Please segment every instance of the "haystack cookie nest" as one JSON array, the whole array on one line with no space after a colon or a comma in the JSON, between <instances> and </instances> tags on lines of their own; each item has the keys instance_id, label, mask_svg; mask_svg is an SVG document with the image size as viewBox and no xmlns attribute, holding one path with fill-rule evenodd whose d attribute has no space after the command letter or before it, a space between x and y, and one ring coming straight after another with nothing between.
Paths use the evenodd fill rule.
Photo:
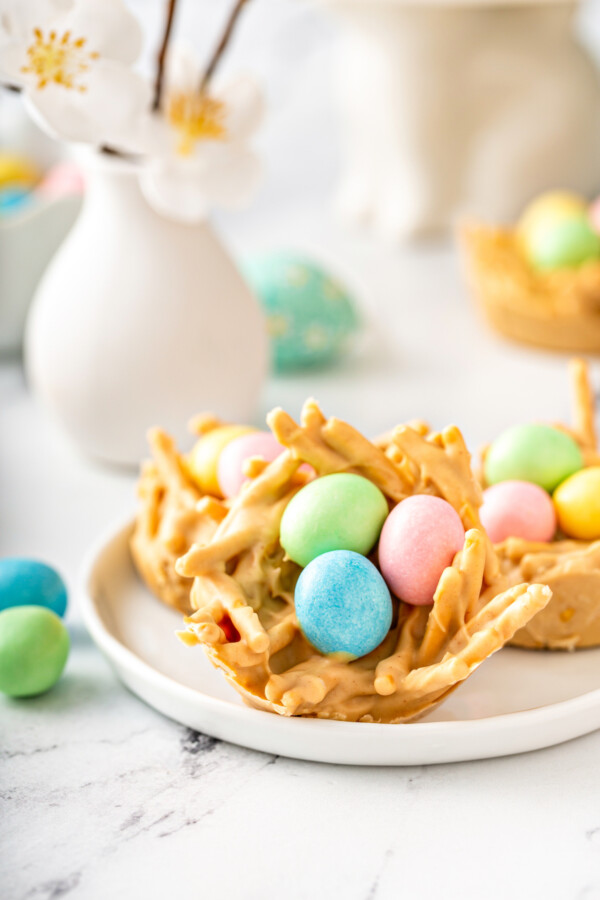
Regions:
<instances>
[{"instance_id":1,"label":"haystack cookie nest","mask_svg":"<svg viewBox=\"0 0 600 900\"><path fill-rule=\"evenodd\" d=\"M134 561L145 582L154 594L167 604L186 614L193 612L190 602L191 579L180 575L176 570L175 563L193 545L206 543L213 537L219 524L227 513L227 506L217 498L202 493L192 477L185 457L179 453L171 437L159 429L153 429L148 436L153 458L143 464L138 489L140 507L130 545ZM208 419L193 423L195 431L199 436L219 424L218 420Z\"/></svg>"},{"instance_id":2,"label":"haystack cookie nest","mask_svg":"<svg viewBox=\"0 0 600 900\"><path fill-rule=\"evenodd\" d=\"M176 522L182 524L181 543L189 543L194 532L202 535L174 565L177 579L193 579L189 603L194 612L185 618L181 639L190 646L200 645L250 706L288 716L296 715L366 722L405 722L429 712L548 603L551 591L543 585L515 585L485 602L481 590L498 576L497 557L479 522L480 488L472 475L469 455L459 431L452 426L441 434L430 434L424 425L401 426L380 441L374 443L340 420L325 418L314 401L306 402L299 425L282 410L272 411L267 422L285 451L269 465L252 459L246 473L253 476L236 497L225 502L195 496L193 489L182 503L179 494L190 489L181 458L168 454L144 471L141 492L143 509L134 535L135 557L152 590L168 602L182 598L182 580L175 595L167 585L173 570ZM302 484L297 471L304 462L312 466L317 478L339 472L362 475L382 491L391 507L415 493L443 497L458 513L466 533L463 548L440 578L432 606L411 607L394 598L391 629L371 653L353 661L323 654L310 645L299 627L293 597L301 567L287 557L280 543L281 517ZM161 522L160 509L169 519L168 527ZM166 535L170 541L168 549L162 543Z\"/></svg>"},{"instance_id":3,"label":"haystack cookie nest","mask_svg":"<svg viewBox=\"0 0 600 900\"><path fill-rule=\"evenodd\" d=\"M528 648L570 650L600 645L600 540L590 541L566 539L559 532L551 543L534 542L512 537L495 546L500 568L500 577L484 593L483 598L487 603L498 593L523 582L542 582L552 590L552 599L546 607L517 632L511 641L512 645ZM555 427L568 434L580 447L585 467L600 466L600 458L594 421L594 398L586 362L577 359L571 361L570 366L574 411L572 427L557 423Z\"/></svg>"},{"instance_id":4,"label":"haystack cookie nest","mask_svg":"<svg viewBox=\"0 0 600 900\"><path fill-rule=\"evenodd\" d=\"M591 261L577 268L562 268L547 272L537 271L530 265L520 248L515 230L478 225L463 228L461 235L468 279L473 295L492 326L505 336L524 343L553 349L587 353L600 353L600 261Z\"/></svg>"}]
</instances>

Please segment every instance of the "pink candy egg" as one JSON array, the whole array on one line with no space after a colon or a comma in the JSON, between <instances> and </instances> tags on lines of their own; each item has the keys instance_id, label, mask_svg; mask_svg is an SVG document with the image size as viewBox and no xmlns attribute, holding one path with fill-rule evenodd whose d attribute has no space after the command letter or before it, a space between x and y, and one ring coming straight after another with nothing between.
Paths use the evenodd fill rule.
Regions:
<instances>
[{"instance_id":1,"label":"pink candy egg","mask_svg":"<svg viewBox=\"0 0 600 900\"><path fill-rule=\"evenodd\" d=\"M41 182L38 187L38 191L45 196L52 199L69 195L83 193L84 187L84 180L80 169L74 162L66 161L57 164L48 171Z\"/></svg>"},{"instance_id":2,"label":"pink candy egg","mask_svg":"<svg viewBox=\"0 0 600 900\"><path fill-rule=\"evenodd\" d=\"M259 432L247 434L237 438L226 445L220 455L218 465L218 477L219 485L224 496L228 498L236 495L247 479L243 471L243 467L246 460L252 457L260 457L268 462L274 461L285 449L270 432Z\"/></svg>"},{"instance_id":3,"label":"pink candy egg","mask_svg":"<svg viewBox=\"0 0 600 900\"><path fill-rule=\"evenodd\" d=\"M496 484L485 490L483 504L480 511L481 522L493 543L499 543L510 537L517 537L536 542L547 542L553 539L557 526L555 510L551 499L547 492L537 485L529 482L514 480L508 480Z\"/></svg>"},{"instance_id":4,"label":"pink candy egg","mask_svg":"<svg viewBox=\"0 0 600 900\"><path fill-rule=\"evenodd\" d=\"M401 599L413 605L431 605L442 571L451 564L456 553L464 547L465 532L461 520L454 508L443 499L426 495L415 495L399 503L391 512L384 524L379 541L379 562L381 571L390 589Z\"/></svg>"},{"instance_id":5,"label":"pink candy egg","mask_svg":"<svg viewBox=\"0 0 600 900\"><path fill-rule=\"evenodd\" d=\"M593 201L588 210L588 216L590 223L595 231L600 234L600 196Z\"/></svg>"}]
</instances>

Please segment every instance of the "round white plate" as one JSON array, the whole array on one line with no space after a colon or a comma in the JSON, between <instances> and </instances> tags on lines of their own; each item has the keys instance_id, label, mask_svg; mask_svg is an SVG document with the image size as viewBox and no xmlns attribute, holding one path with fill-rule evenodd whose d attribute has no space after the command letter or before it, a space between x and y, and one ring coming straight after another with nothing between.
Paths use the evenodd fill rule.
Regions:
<instances>
[{"instance_id":1,"label":"round white plate","mask_svg":"<svg viewBox=\"0 0 600 900\"><path fill-rule=\"evenodd\" d=\"M171 718L214 737L269 753L322 762L363 765L412 765L461 761L507 755L551 746L600 728L600 649L566 653L544 653L506 648L489 660L437 710L418 723L403 725L347 723L305 718L286 718L248 708L207 660L201 647L187 648L174 636L182 617L156 600L141 582L132 563L128 543L132 523L113 532L92 550L84 571L81 601L84 619L93 638L125 684L144 701Z\"/></svg>"}]
</instances>

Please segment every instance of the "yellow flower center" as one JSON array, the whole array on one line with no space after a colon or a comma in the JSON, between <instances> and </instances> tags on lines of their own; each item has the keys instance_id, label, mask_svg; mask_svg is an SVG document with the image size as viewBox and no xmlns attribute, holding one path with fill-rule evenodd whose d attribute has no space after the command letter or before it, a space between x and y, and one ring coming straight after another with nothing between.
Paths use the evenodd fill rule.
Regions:
<instances>
[{"instance_id":1,"label":"yellow flower center","mask_svg":"<svg viewBox=\"0 0 600 900\"><path fill-rule=\"evenodd\" d=\"M223 140L226 135L226 129L224 123L226 108L224 103L208 96L206 93L174 92L169 97L167 107L167 119L178 135L179 139L177 150L179 154L186 156L191 154L196 143L201 140Z\"/></svg>"},{"instance_id":2,"label":"yellow flower center","mask_svg":"<svg viewBox=\"0 0 600 900\"><path fill-rule=\"evenodd\" d=\"M41 29L34 28L34 40L27 50L28 64L22 68L22 72L32 74L37 78L37 88L42 89L50 83L54 83L68 89L73 89L83 92L88 88L84 85L75 82L89 68L89 63L98 58L99 54L85 50L86 38L73 39L70 32L66 30L61 36L54 30L50 31L46 37Z\"/></svg>"}]
</instances>

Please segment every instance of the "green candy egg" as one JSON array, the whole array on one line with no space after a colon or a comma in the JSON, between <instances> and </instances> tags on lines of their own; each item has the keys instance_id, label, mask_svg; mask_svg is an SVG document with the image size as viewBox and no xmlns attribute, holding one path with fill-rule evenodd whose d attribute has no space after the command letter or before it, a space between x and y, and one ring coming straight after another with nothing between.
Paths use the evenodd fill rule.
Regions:
<instances>
[{"instance_id":1,"label":"green candy egg","mask_svg":"<svg viewBox=\"0 0 600 900\"><path fill-rule=\"evenodd\" d=\"M537 270L546 271L562 268L575 268L588 261L600 258L600 236L594 231L586 216L571 216L560 219L550 219L539 222L528 236L526 248L531 263Z\"/></svg>"},{"instance_id":2,"label":"green candy egg","mask_svg":"<svg viewBox=\"0 0 600 900\"><path fill-rule=\"evenodd\" d=\"M266 314L274 368L281 371L330 363L342 354L358 324L358 318L353 300L345 288L324 270L308 260L290 253L270 253L254 257L245 264L245 273Z\"/></svg>"},{"instance_id":3,"label":"green candy egg","mask_svg":"<svg viewBox=\"0 0 600 900\"><path fill-rule=\"evenodd\" d=\"M70 643L67 630L59 617L48 609L37 606L20 606L10 608L0 613L0 691L12 697L28 697L43 693L51 688L60 678L68 656Z\"/></svg>"},{"instance_id":4,"label":"green candy egg","mask_svg":"<svg viewBox=\"0 0 600 900\"><path fill-rule=\"evenodd\" d=\"M367 555L376 543L388 512L388 506L385 496L370 480L354 474L340 473L318 478L304 486L292 499L286 508L281 523L280 542L288 556L301 566L305 566L319 555L334 550L347 550Z\"/></svg>"},{"instance_id":5,"label":"green candy egg","mask_svg":"<svg viewBox=\"0 0 600 900\"><path fill-rule=\"evenodd\" d=\"M583 460L580 448L570 436L552 427L542 424L515 425L498 437L491 446L486 457L484 469L486 481L491 485L508 480L520 480L534 483L551 492L565 479L583 467Z\"/></svg>"}]
</instances>

